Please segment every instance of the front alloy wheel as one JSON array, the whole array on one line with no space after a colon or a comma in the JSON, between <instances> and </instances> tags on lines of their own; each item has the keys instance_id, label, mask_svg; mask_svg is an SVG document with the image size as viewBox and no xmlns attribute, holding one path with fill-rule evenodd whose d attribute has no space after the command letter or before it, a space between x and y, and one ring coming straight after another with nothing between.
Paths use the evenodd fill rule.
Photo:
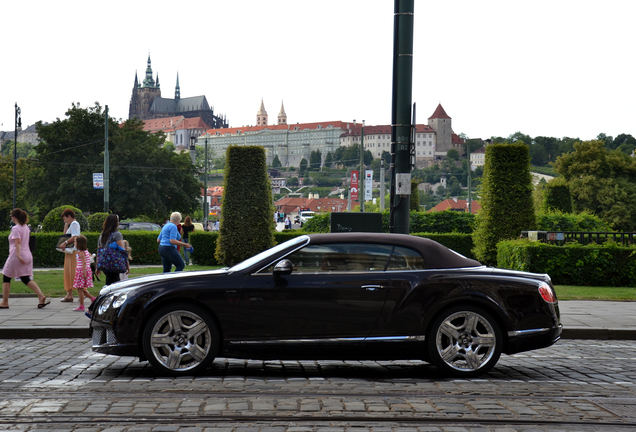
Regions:
<instances>
[{"instance_id":1,"label":"front alloy wheel","mask_svg":"<svg viewBox=\"0 0 636 432\"><path fill-rule=\"evenodd\" d=\"M203 370L213 361L218 349L218 333L214 324L208 313L200 307L188 304L178 304L162 308L151 317L144 330L143 339L144 352L149 362L158 370L173 375L181 375L194 374Z\"/></svg>"},{"instance_id":2,"label":"front alloy wheel","mask_svg":"<svg viewBox=\"0 0 636 432\"><path fill-rule=\"evenodd\" d=\"M477 307L469 306L461 306L449 309L440 314L434 322L427 338L428 349L431 360L437 367L452 375L460 377L473 377L487 372L496 364L501 354L503 341L502 334L498 324L489 313Z\"/></svg>"}]
</instances>

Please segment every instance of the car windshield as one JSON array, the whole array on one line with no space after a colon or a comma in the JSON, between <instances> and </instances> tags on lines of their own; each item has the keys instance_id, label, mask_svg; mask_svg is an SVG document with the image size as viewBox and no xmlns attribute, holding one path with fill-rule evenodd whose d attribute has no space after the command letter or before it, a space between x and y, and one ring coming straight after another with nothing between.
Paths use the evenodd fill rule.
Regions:
<instances>
[{"instance_id":1,"label":"car windshield","mask_svg":"<svg viewBox=\"0 0 636 432\"><path fill-rule=\"evenodd\" d=\"M301 236L292 239L260 253L230 268L229 271L232 272L244 270L248 268L269 256L274 255L286 249L308 242L309 238L308 236Z\"/></svg>"}]
</instances>

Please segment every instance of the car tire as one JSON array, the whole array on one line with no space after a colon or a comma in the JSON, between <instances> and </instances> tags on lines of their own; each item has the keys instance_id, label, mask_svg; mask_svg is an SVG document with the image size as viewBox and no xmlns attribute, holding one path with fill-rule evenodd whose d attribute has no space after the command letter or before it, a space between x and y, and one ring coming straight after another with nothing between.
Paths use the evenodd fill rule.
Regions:
<instances>
[{"instance_id":1,"label":"car tire","mask_svg":"<svg viewBox=\"0 0 636 432\"><path fill-rule=\"evenodd\" d=\"M452 376L468 378L478 376L487 372L495 366L501 354L504 340L499 323L486 311L478 307L467 305L459 305L445 310L436 317L431 326L427 335L427 348L432 363L444 372Z\"/></svg>"},{"instance_id":2,"label":"car tire","mask_svg":"<svg viewBox=\"0 0 636 432\"><path fill-rule=\"evenodd\" d=\"M192 375L203 371L214 359L218 351L219 343L219 333L216 326L209 313L204 309L198 306L186 303L180 303L164 307L153 314L144 327L142 339L144 354L153 367L159 371L173 376Z\"/></svg>"}]
</instances>

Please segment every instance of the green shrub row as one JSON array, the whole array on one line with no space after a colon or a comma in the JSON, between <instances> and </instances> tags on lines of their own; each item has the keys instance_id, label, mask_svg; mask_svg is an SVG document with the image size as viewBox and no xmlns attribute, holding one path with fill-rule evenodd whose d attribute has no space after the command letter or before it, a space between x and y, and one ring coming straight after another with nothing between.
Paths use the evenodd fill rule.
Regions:
<instances>
[{"instance_id":1,"label":"green shrub row","mask_svg":"<svg viewBox=\"0 0 636 432\"><path fill-rule=\"evenodd\" d=\"M497 246L497 266L503 268L549 274L554 284L586 286L636 286L636 247L632 246L628 247L618 245L612 242L608 242L602 245L596 244L581 245L577 243L568 243L562 246L530 241L522 238L522 240L501 241Z\"/></svg>"},{"instance_id":2,"label":"green shrub row","mask_svg":"<svg viewBox=\"0 0 636 432\"><path fill-rule=\"evenodd\" d=\"M603 232L613 232L610 226L604 222L597 216L586 213L577 214L554 212L542 213L537 215L537 229L541 231L580 231Z\"/></svg>"},{"instance_id":3,"label":"green shrub row","mask_svg":"<svg viewBox=\"0 0 636 432\"><path fill-rule=\"evenodd\" d=\"M157 232L133 231L126 231L122 233L132 249L132 265L148 265L161 264L161 259L158 253ZM34 267L39 268L62 267L64 264L64 253L55 249L60 233L48 233L42 232L33 234L36 238L36 249L34 253ZM81 232L87 238L89 253L97 253L97 240L101 234L100 232ZM8 231L0 233L0 237L5 238L4 247L0 247L0 262L4 263L9 255Z\"/></svg>"},{"instance_id":4,"label":"green shrub row","mask_svg":"<svg viewBox=\"0 0 636 432\"><path fill-rule=\"evenodd\" d=\"M473 232L475 220L475 215L469 213L452 211L451 210L440 212L410 212L410 233L417 233L423 232L430 233L462 233L469 234ZM307 232L318 233L325 233L330 232L330 213L323 213L315 216L304 224L303 230ZM383 232L389 233L389 220L390 216L389 211L382 212Z\"/></svg>"}]
</instances>

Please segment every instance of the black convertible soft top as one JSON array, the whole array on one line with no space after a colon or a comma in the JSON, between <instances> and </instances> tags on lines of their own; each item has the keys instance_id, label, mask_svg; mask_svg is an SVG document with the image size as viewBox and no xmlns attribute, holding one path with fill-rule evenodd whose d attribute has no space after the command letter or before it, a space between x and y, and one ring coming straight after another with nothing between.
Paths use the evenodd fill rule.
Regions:
<instances>
[{"instance_id":1,"label":"black convertible soft top","mask_svg":"<svg viewBox=\"0 0 636 432\"><path fill-rule=\"evenodd\" d=\"M426 268L431 269L440 269L455 268L474 267L483 266L480 262L466 257L430 239L404 234L368 233L331 233L327 234L309 234L311 244L325 244L337 242L382 244L403 246L418 251L424 259Z\"/></svg>"}]
</instances>

